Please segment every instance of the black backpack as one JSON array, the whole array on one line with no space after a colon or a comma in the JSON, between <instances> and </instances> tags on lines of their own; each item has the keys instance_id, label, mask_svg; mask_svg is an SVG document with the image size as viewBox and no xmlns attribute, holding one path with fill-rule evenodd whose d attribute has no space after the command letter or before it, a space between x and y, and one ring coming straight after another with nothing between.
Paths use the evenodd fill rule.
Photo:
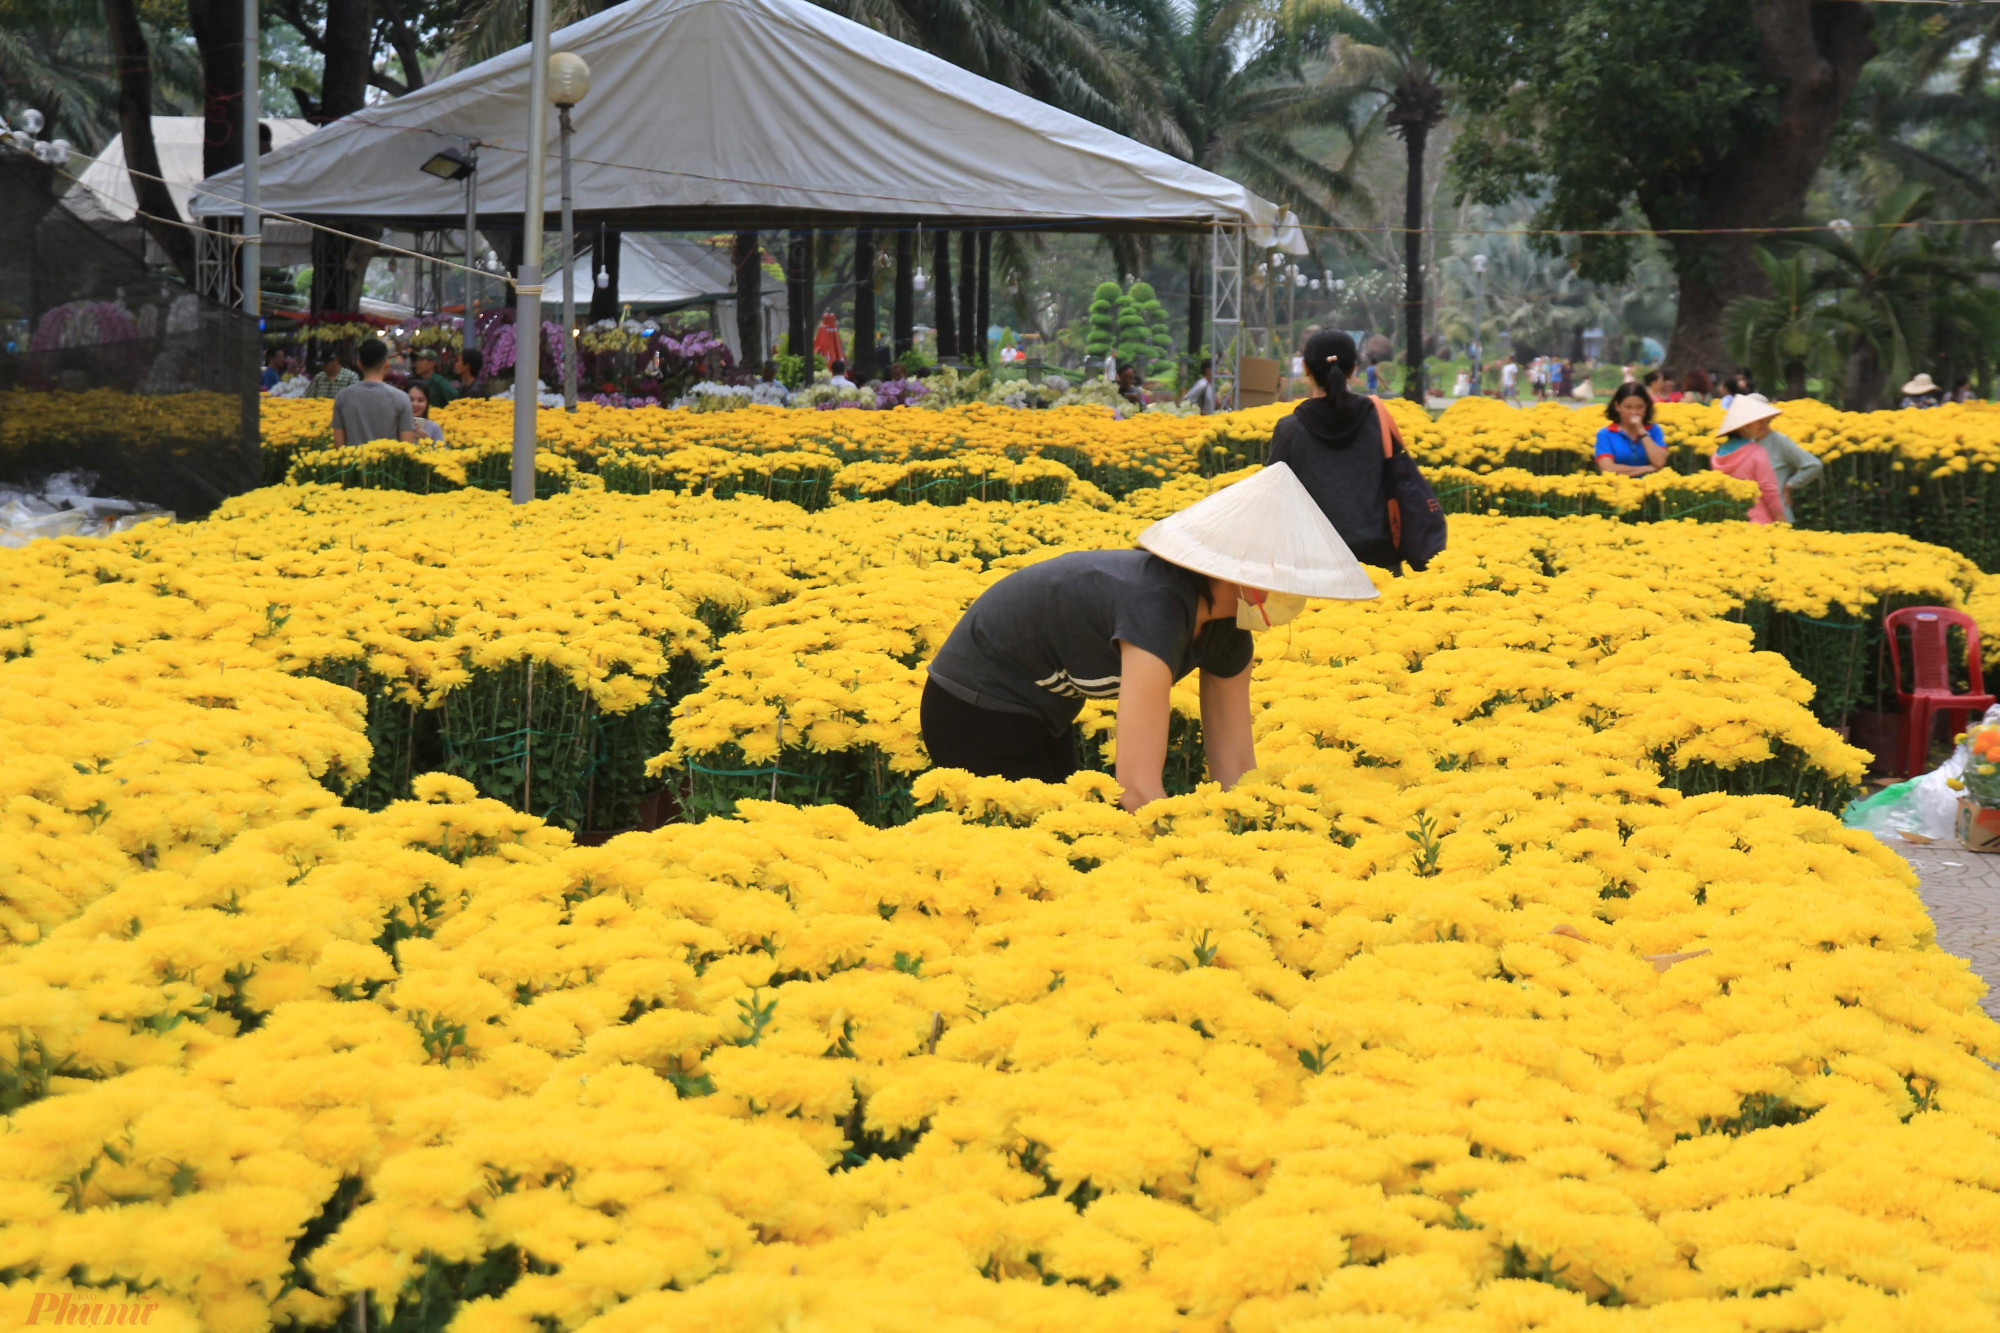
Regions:
<instances>
[{"instance_id":1,"label":"black backpack","mask_svg":"<svg viewBox=\"0 0 2000 1333\"><path fill-rule=\"evenodd\" d=\"M1440 503L1404 445L1392 417L1381 399L1371 397L1382 439L1384 479L1390 540L1402 560L1418 571L1425 569L1429 561L1447 546L1446 522Z\"/></svg>"}]
</instances>

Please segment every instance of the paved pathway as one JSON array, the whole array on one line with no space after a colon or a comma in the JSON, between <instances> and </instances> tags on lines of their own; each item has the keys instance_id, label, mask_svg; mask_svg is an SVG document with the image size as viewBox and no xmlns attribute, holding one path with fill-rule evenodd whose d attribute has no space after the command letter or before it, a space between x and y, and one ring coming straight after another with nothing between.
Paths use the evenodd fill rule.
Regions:
<instances>
[{"instance_id":1,"label":"paved pathway","mask_svg":"<svg viewBox=\"0 0 2000 1333\"><path fill-rule=\"evenodd\" d=\"M1892 844L1910 863L1922 880L1919 891L1936 924L1938 944L1948 952L1967 959L1992 988L1982 1003L1988 1013L2000 1020L2000 854L1967 853L1954 839L1929 845Z\"/></svg>"}]
</instances>

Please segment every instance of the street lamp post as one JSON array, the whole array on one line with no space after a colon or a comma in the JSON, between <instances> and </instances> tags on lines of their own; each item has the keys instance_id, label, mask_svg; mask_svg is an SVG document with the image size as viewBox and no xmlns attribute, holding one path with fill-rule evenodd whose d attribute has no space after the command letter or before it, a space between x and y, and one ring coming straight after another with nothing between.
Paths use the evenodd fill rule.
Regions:
<instances>
[{"instance_id":1,"label":"street lamp post","mask_svg":"<svg viewBox=\"0 0 2000 1333\"><path fill-rule=\"evenodd\" d=\"M534 499L536 427L540 384L539 374L542 277L543 210L545 205L547 112L549 104L549 0L532 0L530 75L525 191L522 215L523 251L517 286L515 340L515 372L511 477L511 499L517 506Z\"/></svg>"},{"instance_id":2,"label":"street lamp post","mask_svg":"<svg viewBox=\"0 0 2000 1333\"><path fill-rule=\"evenodd\" d=\"M261 141L259 95L260 63L259 0L243 0L243 92L242 119L243 167L242 270L242 310L255 318L261 315L261 226L258 206Z\"/></svg>"},{"instance_id":3,"label":"street lamp post","mask_svg":"<svg viewBox=\"0 0 2000 1333\"><path fill-rule=\"evenodd\" d=\"M1475 254L1469 260L1475 276L1474 327L1472 341L1471 392L1474 397L1482 393L1483 373L1483 282L1488 260L1484 254Z\"/></svg>"},{"instance_id":4,"label":"street lamp post","mask_svg":"<svg viewBox=\"0 0 2000 1333\"><path fill-rule=\"evenodd\" d=\"M549 93L558 109L560 126L560 164L564 363L564 403L567 412L576 411L578 371L575 339L574 244L571 157L571 110L590 90L590 73L587 63L575 53L563 52L549 58Z\"/></svg>"}]
</instances>

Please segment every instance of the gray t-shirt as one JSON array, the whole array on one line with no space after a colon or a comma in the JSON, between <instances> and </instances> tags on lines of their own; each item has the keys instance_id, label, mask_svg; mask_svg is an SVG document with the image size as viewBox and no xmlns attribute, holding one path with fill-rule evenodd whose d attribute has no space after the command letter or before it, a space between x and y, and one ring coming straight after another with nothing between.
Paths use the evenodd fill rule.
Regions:
<instances>
[{"instance_id":1,"label":"gray t-shirt","mask_svg":"<svg viewBox=\"0 0 2000 1333\"><path fill-rule=\"evenodd\" d=\"M1142 550L1068 553L1016 571L986 590L967 610L929 667L930 678L947 692L979 708L1038 717L1051 733L1059 732L1079 715L1085 698L1116 698L1120 688L1121 642L1130 643L1164 660L1176 681L1198 668L1226 678L1240 674L1253 660L1252 635L1231 622L1213 621L1194 631L1205 579Z\"/></svg>"},{"instance_id":2,"label":"gray t-shirt","mask_svg":"<svg viewBox=\"0 0 2000 1333\"><path fill-rule=\"evenodd\" d=\"M1795 519L1790 501L1790 492L1817 479L1823 472L1823 461L1800 446L1788 436L1775 430L1770 430L1761 442L1771 463L1784 499L1784 518L1788 523Z\"/></svg>"},{"instance_id":3,"label":"gray t-shirt","mask_svg":"<svg viewBox=\"0 0 2000 1333\"><path fill-rule=\"evenodd\" d=\"M331 428L345 430L345 443L351 447L383 439L398 440L402 433L414 430L411 401L405 392L381 381L364 380L340 390L334 401Z\"/></svg>"}]
</instances>

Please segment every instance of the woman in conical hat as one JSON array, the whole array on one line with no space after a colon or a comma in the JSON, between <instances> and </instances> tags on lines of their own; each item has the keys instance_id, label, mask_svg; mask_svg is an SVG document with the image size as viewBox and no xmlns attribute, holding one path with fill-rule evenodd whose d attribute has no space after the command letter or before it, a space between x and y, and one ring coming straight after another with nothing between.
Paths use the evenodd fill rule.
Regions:
<instances>
[{"instance_id":1,"label":"woman in conical hat","mask_svg":"<svg viewBox=\"0 0 2000 1333\"><path fill-rule=\"evenodd\" d=\"M1761 495L1750 507L1746 516L1752 523L1769 524L1788 517L1783 492L1763 442L1769 432L1769 423L1780 411L1759 395L1746 394L1735 397L1715 434L1722 439L1711 458L1712 468L1757 484Z\"/></svg>"},{"instance_id":2,"label":"woman in conical hat","mask_svg":"<svg viewBox=\"0 0 2000 1333\"><path fill-rule=\"evenodd\" d=\"M1785 522L1794 522L1793 497L1795 491L1816 481L1823 474L1824 462L1772 425L1783 410L1758 393L1747 392L1735 396L1716 433L1726 441L1716 452L1718 469L1728 470L1727 460L1736 456L1732 441L1745 440L1756 443L1767 457L1779 491L1781 515Z\"/></svg>"},{"instance_id":3,"label":"woman in conical hat","mask_svg":"<svg viewBox=\"0 0 2000 1333\"><path fill-rule=\"evenodd\" d=\"M1278 463L1148 527L1135 550L1071 553L1040 562L1000 579L972 604L933 660L922 700L922 734L933 763L979 775L1061 781L1077 768L1072 726L1087 698L1117 698L1117 773L1127 810L1163 796L1171 685L1200 668L1203 735L1210 777L1228 787L1256 766L1248 695L1253 659L1252 633L1288 623L1311 597L1357 599L1377 596L1373 584L1290 468Z\"/></svg>"}]
</instances>

